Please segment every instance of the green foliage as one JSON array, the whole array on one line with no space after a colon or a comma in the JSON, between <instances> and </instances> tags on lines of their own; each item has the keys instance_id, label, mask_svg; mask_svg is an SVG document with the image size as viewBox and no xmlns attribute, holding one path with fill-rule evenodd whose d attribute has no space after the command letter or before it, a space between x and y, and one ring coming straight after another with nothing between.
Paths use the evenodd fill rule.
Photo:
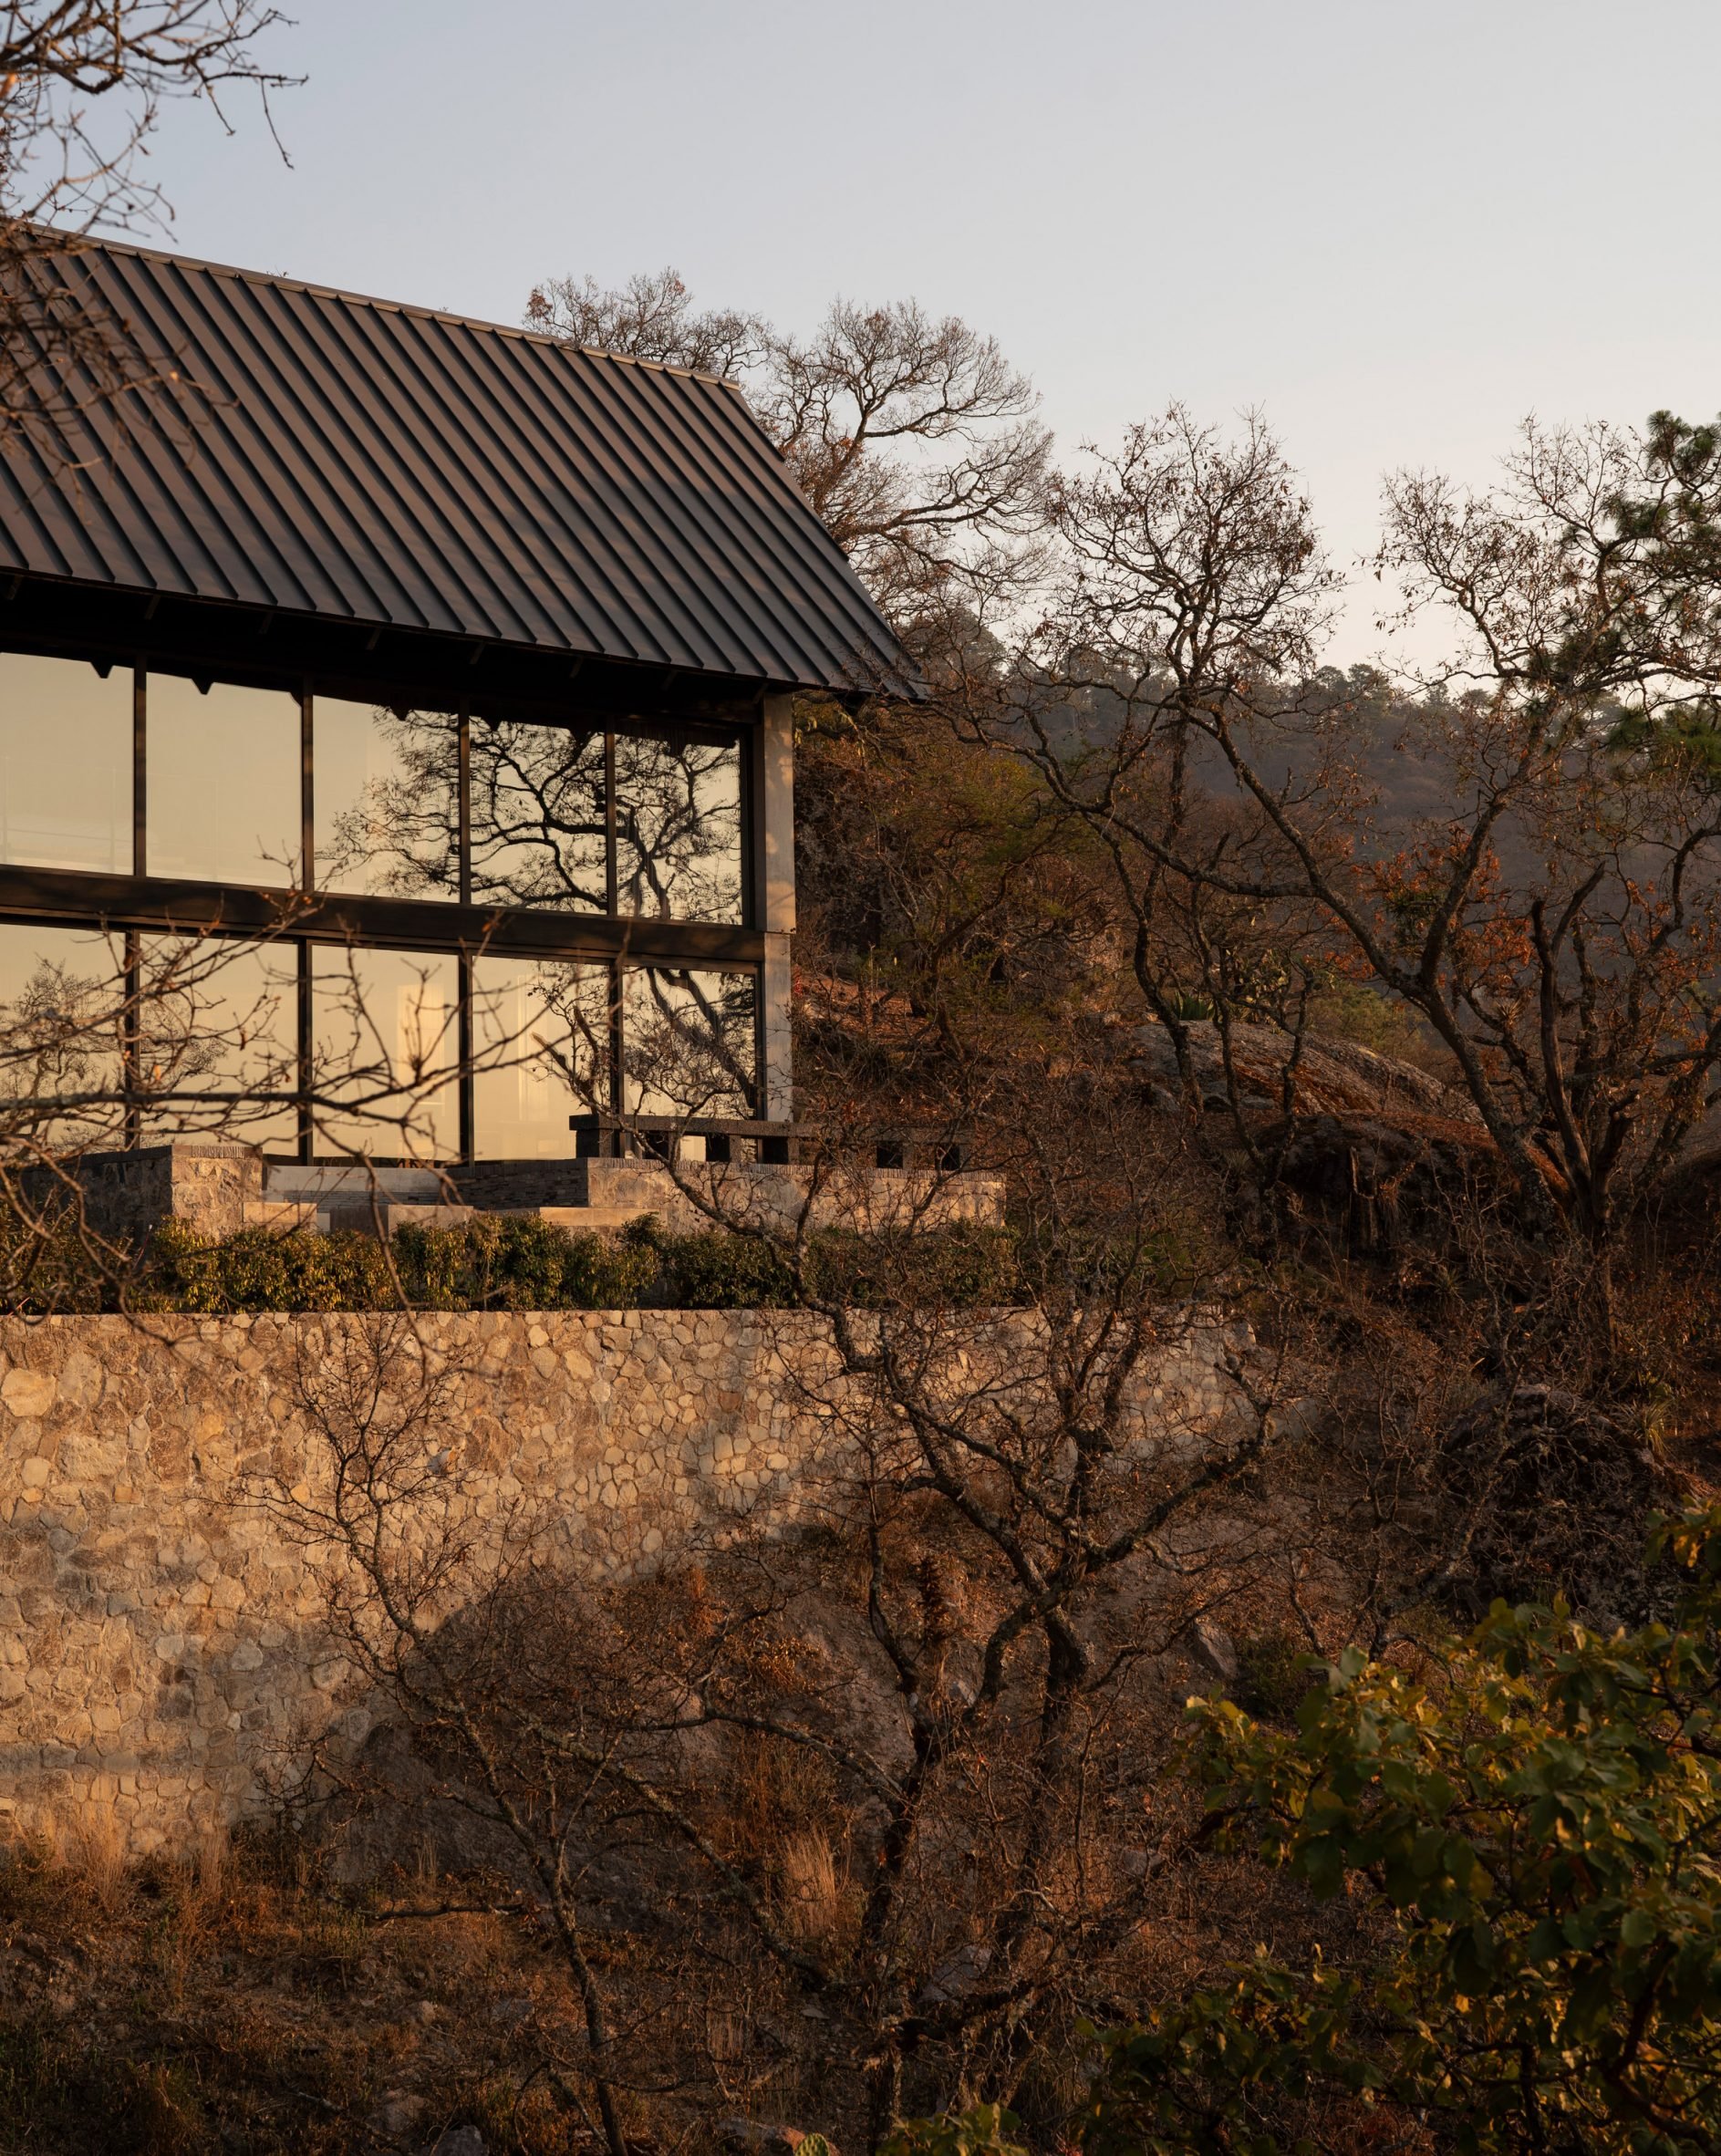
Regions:
<instances>
[{"instance_id":1,"label":"green foliage","mask_svg":"<svg viewBox=\"0 0 1721 2156\"><path fill-rule=\"evenodd\" d=\"M143 1300L151 1308L208 1313L386 1309L402 1304L455 1311L624 1308L638 1303L657 1274L654 1250L637 1239L571 1233L533 1218L480 1216L455 1228L403 1228L389 1249L362 1233L280 1235L252 1228L218 1242L177 1221L165 1222L153 1236L144 1273Z\"/></svg>"},{"instance_id":2,"label":"green foliage","mask_svg":"<svg viewBox=\"0 0 1721 2156\"><path fill-rule=\"evenodd\" d=\"M1426 1034L1407 1009L1368 985L1334 976L1312 996L1307 1018L1311 1031L1320 1035L1354 1042L1375 1052L1415 1061L1426 1046Z\"/></svg>"},{"instance_id":3,"label":"green foliage","mask_svg":"<svg viewBox=\"0 0 1721 2156\"><path fill-rule=\"evenodd\" d=\"M881 2156L1027 2156L1026 2150L1006 2137L1021 2124L1014 2115L997 2104L983 2104L962 2114L905 2121L882 2146Z\"/></svg>"},{"instance_id":4,"label":"green foliage","mask_svg":"<svg viewBox=\"0 0 1721 2156\"><path fill-rule=\"evenodd\" d=\"M1310 1686L1307 1643L1283 1632L1270 1631L1237 1643L1239 1677L1231 1695L1246 1714L1271 1720L1290 1719Z\"/></svg>"},{"instance_id":5,"label":"green foliage","mask_svg":"<svg viewBox=\"0 0 1721 2156\"><path fill-rule=\"evenodd\" d=\"M658 1276L658 1298L666 1307L710 1309L750 1308L785 1305L794 1300L793 1275L772 1245L749 1237L712 1229L680 1235L666 1233L654 1220L640 1224L640 1242L654 1254Z\"/></svg>"},{"instance_id":6,"label":"green foliage","mask_svg":"<svg viewBox=\"0 0 1721 2156\"><path fill-rule=\"evenodd\" d=\"M1606 1640L1555 1609L1500 1605L1451 1656L1437 1687L1348 1653L1304 1698L1295 1733L1261 1726L1229 1700L1192 1702L1215 1819L1230 1843L1300 1877L1319 1901L1344 1894L1384 1940L1379 1956L1353 1969L1286 1968L1267 1959L1103 2040L1103 2067L1083 2144L1090 2156L1176 2156L1308 2146L1287 2129L1301 2109L1353 2105L1438 2123L1442 2144L1479 2156L1560 2149L1664 2156L1715 2150L1721 2136L1721 1510L1691 1514L1661 1535L1651 1556L1674 1555L1689 1584L1674 1621Z\"/></svg>"},{"instance_id":7,"label":"green foliage","mask_svg":"<svg viewBox=\"0 0 1721 2156\"><path fill-rule=\"evenodd\" d=\"M479 1216L455 1228L402 1228L393 1241L403 1286L413 1303L457 1310L522 1310L619 1308L637 1304L651 1286L658 1267L650 1245L639 1237L572 1232L530 1217Z\"/></svg>"},{"instance_id":8,"label":"green foliage","mask_svg":"<svg viewBox=\"0 0 1721 2156\"><path fill-rule=\"evenodd\" d=\"M869 1236L831 1228L808 1237L803 1277L807 1298L869 1309L893 1303L978 1307L1012 1302L1021 1293L1015 1243L1004 1230L957 1225L952 1228ZM660 1266L655 1299L673 1308L737 1308L787 1305L800 1300L793 1273L775 1247L745 1236L714 1230L685 1235L669 1235L652 1225L642 1230Z\"/></svg>"},{"instance_id":9,"label":"green foliage","mask_svg":"<svg viewBox=\"0 0 1721 2156\"><path fill-rule=\"evenodd\" d=\"M649 1219L617 1237L570 1231L529 1216L477 1216L456 1228L404 1227L388 1248L364 1233L276 1234L258 1228L216 1241L178 1220L158 1228L147 1253L138 1301L147 1309L214 1314L416 1307L458 1311L631 1308L645 1304L697 1310L785 1306L798 1301L794 1275L772 1244L718 1229L676 1236ZM809 1295L874 1308L891 1301L980 1306L1011 1301L1019 1290L1013 1244L1001 1230L959 1228L917 1234L869 1237L825 1230L810 1239L804 1279ZM54 1307L78 1307L67 1297Z\"/></svg>"},{"instance_id":10,"label":"green foliage","mask_svg":"<svg viewBox=\"0 0 1721 2156\"><path fill-rule=\"evenodd\" d=\"M400 1302L381 1244L358 1233L275 1235L263 1228L245 1229L222 1241L207 1237L180 1220L168 1220L155 1230L145 1261L139 1300L145 1308L202 1314L387 1308Z\"/></svg>"}]
</instances>

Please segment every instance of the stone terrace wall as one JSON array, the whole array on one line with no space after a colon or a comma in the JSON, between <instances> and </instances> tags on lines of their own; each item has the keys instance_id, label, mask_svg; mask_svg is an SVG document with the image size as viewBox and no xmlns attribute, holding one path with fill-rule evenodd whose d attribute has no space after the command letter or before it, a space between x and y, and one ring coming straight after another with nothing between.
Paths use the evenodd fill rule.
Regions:
<instances>
[{"instance_id":1,"label":"stone terrace wall","mask_svg":"<svg viewBox=\"0 0 1721 2156\"><path fill-rule=\"evenodd\" d=\"M321 1600L298 1551L254 1500L258 1477L303 1474L306 1449L296 1378L354 1317L0 1320L0 1831L28 1829L89 1807L116 1811L130 1848L143 1851L250 1807L296 1731L358 1713L342 1695L344 1673L319 1628ZM633 1565L700 1520L742 1507L787 1505L795 1472L828 1436L829 1423L784 1370L814 1347L805 1321L780 1313L645 1311L423 1317L420 1334L453 1369L449 1416L481 1518L524 1500L566 1515L569 1545L598 1568ZM1217 1418L1229 1402L1218 1328L1197 1327L1156 1373L1144 1405L1144 1433Z\"/></svg>"}]
</instances>

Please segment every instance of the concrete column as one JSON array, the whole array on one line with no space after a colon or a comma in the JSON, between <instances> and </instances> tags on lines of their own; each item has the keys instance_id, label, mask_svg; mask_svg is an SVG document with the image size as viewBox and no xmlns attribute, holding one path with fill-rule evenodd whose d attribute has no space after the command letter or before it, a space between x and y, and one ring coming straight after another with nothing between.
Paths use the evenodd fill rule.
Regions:
<instances>
[{"instance_id":1,"label":"concrete column","mask_svg":"<svg viewBox=\"0 0 1721 2156\"><path fill-rule=\"evenodd\" d=\"M762 1115L776 1122L792 1116L791 938L795 926L793 697L766 697L752 741L753 866L753 919L766 937L761 990L760 1067Z\"/></svg>"}]
</instances>

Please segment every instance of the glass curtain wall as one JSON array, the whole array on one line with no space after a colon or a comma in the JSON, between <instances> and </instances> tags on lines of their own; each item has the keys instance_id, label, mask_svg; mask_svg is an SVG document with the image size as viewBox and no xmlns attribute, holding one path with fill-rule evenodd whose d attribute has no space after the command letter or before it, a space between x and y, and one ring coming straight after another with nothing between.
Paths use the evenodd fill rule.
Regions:
<instances>
[{"instance_id":1,"label":"glass curtain wall","mask_svg":"<svg viewBox=\"0 0 1721 2156\"><path fill-rule=\"evenodd\" d=\"M134 1000L130 1125L140 1137L222 1125L245 1094L233 1135L290 1152L302 1142L301 1092L316 1092L314 1154L363 1149L378 1157L452 1159L462 1145L460 1067L471 1054L465 1142L482 1157L558 1156L576 1149L567 1117L600 1104L648 1114L748 1116L756 1112L757 980L750 971L597 959L579 954L577 917L739 927L746 919L741 752L739 734L464 716L0 652L0 865L200 882L254 893L309 889L364 901L430 900L492 909L472 959L379 937L335 945L142 930L109 939L82 929L0 922L0 1093L40 1082L70 1093L78 1071L120 1073L119 1014L129 967ZM513 913L539 915L532 954L507 948ZM572 949L544 956L544 918L565 919Z\"/></svg>"},{"instance_id":2,"label":"glass curtain wall","mask_svg":"<svg viewBox=\"0 0 1721 2156\"><path fill-rule=\"evenodd\" d=\"M316 887L332 892L453 901L461 897L460 720L451 714L394 710L319 696L313 702L314 864Z\"/></svg>"},{"instance_id":3,"label":"glass curtain wall","mask_svg":"<svg viewBox=\"0 0 1721 2156\"><path fill-rule=\"evenodd\" d=\"M613 969L608 967L483 956L472 965L473 1135L477 1158L569 1158L578 1150L569 1116L610 1105L609 1074L613 1051Z\"/></svg>"},{"instance_id":4,"label":"glass curtain wall","mask_svg":"<svg viewBox=\"0 0 1721 2156\"><path fill-rule=\"evenodd\" d=\"M205 689L182 677L152 672L146 681L145 728L146 869L152 876L276 889L292 888L301 880L301 706L298 699L282 692L213 683Z\"/></svg>"},{"instance_id":5,"label":"glass curtain wall","mask_svg":"<svg viewBox=\"0 0 1721 2156\"><path fill-rule=\"evenodd\" d=\"M42 1149L114 1149L125 1144L128 1124L120 1090L130 1007L126 939L79 929L32 927L0 926L0 1145L13 1156ZM31 1104L46 1102L65 1107L63 1114L47 1113Z\"/></svg>"},{"instance_id":6,"label":"glass curtain wall","mask_svg":"<svg viewBox=\"0 0 1721 2156\"><path fill-rule=\"evenodd\" d=\"M104 675L87 663L3 652L0 656L0 859L20 865L109 874L130 874L133 867L133 678L130 669L114 668Z\"/></svg>"},{"instance_id":7,"label":"glass curtain wall","mask_svg":"<svg viewBox=\"0 0 1721 2156\"><path fill-rule=\"evenodd\" d=\"M299 949L295 942L258 943L228 938L143 937L137 950L137 1065L143 1140L206 1133L281 1152L297 1147L297 1023Z\"/></svg>"},{"instance_id":8,"label":"glass curtain wall","mask_svg":"<svg viewBox=\"0 0 1721 2156\"><path fill-rule=\"evenodd\" d=\"M357 1154L432 1163L457 1159L461 1148L457 1075L460 1064L458 967L453 957L358 945L312 948L312 1052L306 1083L315 1099L313 1154Z\"/></svg>"},{"instance_id":9,"label":"glass curtain wall","mask_svg":"<svg viewBox=\"0 0 1721 2156\"><path fill-rule=\"evenodd\" d=\"M757 983L752 974L736 971L640 966L625 968L622 974L623 1096L626 1113L654 1116L747 1118L754 1113Z\"/></svg>"}]
</instances>

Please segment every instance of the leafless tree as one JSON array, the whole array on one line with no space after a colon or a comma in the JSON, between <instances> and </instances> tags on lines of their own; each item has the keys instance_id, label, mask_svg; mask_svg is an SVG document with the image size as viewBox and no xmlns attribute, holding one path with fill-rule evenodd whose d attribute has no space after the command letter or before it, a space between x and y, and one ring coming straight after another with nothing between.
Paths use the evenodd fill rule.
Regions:
<instances>
[{"instance_id":1,"label":"leafless tree","mask_svg":"<svg viewBox=\"0 0 1721 2156\"><path fill-rule=\"evenodd\" d=\"M1300 486L1258 420L1229 442L1177 409L1057 489L1058 569L1003 666L978 663L952 689L952 703L999 744L1031 760L1063 811L1082 817L1107 849L1137 930L1136 976L1147 1007L1179 1043L1180 1013L1151 961L1156 921L1171 903L1224 930L1227 914L1270 920L1284 948L1349 964L1426 1022L1518 1182L1525 1218L1544 1232L1568 1228L1602 1257L1619 1226L1664 1187L1708 1104L1721 1051L1718 803L1706 751L1716 675L1713 434L1661 420L1645 434L1529 435L1496 494L1470 498L1435 480L1395 482L1383 560L1406 580L1413 606L1446 608L1461 630L1459 655L1407 712L1396 748L1436 775L1446 809L1412 821L1382 800L1378 714L1311 689L1335 589Z\"/></svg>"},{"instance_id":2,"label":"leafless tree","mask_svg":"<svg viewBox=\"0 0 1721 2156\"><path fill-rule=\"evenodd\" d=\"M696 311L680 278L670 268L610 291L572 277L540 285L529 299L527 324L567 342L731 375L741 382L814 507L886 607L906 627L928 627L971 608L976 594L1020 580L1042 523L1048 434L1036 417L1037 397L1029 379L1009 365L997 343L954 316L934 317L912 299L871 307L838 298L810 339L782 332L754 315Z\"/></svg>"},{"instance_id":3,"label":"leafless tree","mask_svg":"<svg viewBox=\"0 0 1721 2156\"><path fill-rule=\"evenodd\" d=\"M1178 1643L1203 1612L1253 1591L1263 1534L1233 1495L1268 1444L1275 1379L1210 1308L1198 1258L1174 1281L1165 1240L1200 1204L1177 1129L1139 1124L1113 1097L1100 1117L1075 1075L1047 1087L1015 1161L1027 1264L998 1309L943 1275L928 1218L846 1260L809 1228L824 1167L808 1175L814 1206L763 1215L684 1167L683 1193L766 1248L792 1282L794 1308L771 1322L781 1382L827 1440L755 1509L680 1528L633 1579L604 1579L575 1559L578 1528L521 1508L473 1532L483 1467L456 1411L420 1401L420 1351L395 1336L358 1351L358 1401L306 1393L313 1454L270 1501L325 1553L330 1616L376 1710L406 1744L323 1757L327 1790L393 1813L430 1801L479 1826L553 1933L579 2006L579 2041L546 2036L556 2072L590 2089L611 2148L655 2118L710 2116L735 2095L734 2076L707 2056L708 2010L723 1998L756 2065L751 2100L790 2102L876 2149L900 2110L1032 2087L1039 2051L1129 1982L1163 1859L1184 1825L1153 1793L1177 1717ZM1177 1359L1206 1342L1225 1407ZM1041 2089L1045 2132L1063 2099Z\"/></svg>"},{"instance_id":4,"label":"leafless tree","mask_svg":"<svg viewBox=\"0 0 1721 2156\"><path fill-rule=\"evenodd\" d=\"M266 0L9 0L0 10L0 426L25 426L50 439L59 415L97 406L172 370L171 352L151 353L76 270L79 241L98 228L135 232L159 226L170 209L141 164L169 104L201 99L227 125L227 100L240 92L257 94L269 125L269 97L293 79L264 63L260 47L266 35L288 19Z\"/></svg>"}]
</instances>

